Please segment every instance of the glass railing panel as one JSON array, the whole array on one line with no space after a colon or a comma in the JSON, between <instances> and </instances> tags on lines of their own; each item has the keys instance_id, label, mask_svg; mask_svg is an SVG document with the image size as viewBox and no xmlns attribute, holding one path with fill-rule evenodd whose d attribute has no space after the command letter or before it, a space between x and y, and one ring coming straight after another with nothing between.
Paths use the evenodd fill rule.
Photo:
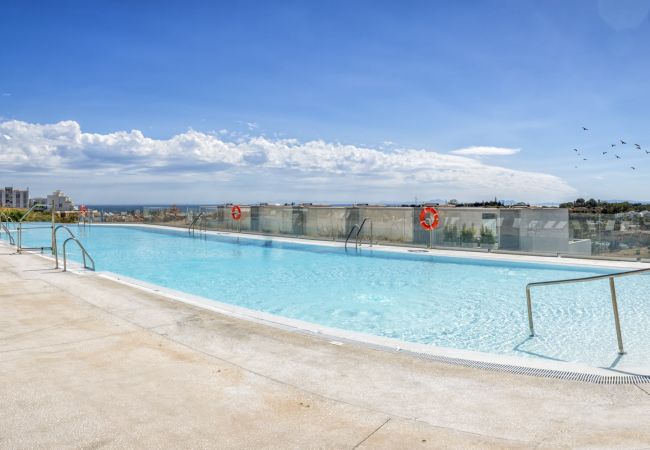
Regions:
<instances>
[{"instance_id":1,"label":"glass railing panel","mask_svg":"<svg viewBox=\"0 0 650 450\"><path fill-rule=\"evenodd\" d=\"M650 257L650 221L647 214L638 212L628 212L630 213L608 214L572 213L570 217L570 246L580 245L585 248L590 247L591 251L590 256L624 259L638 259Z\"/></svg>"},{"instance_id":2,"label":"glass railing panel","mask_svg":"<svg viewBox=\"0 0 650 450\"><path fill-rule=\"evenodd\" d=\"M243 232L292 237L343 241L355 224L361 224L364 218L369 219L360 235L360 240L365 243L369 242L371 229L374 243L423 247L451 248L533 254L622 259L650 259L650 213L638 212L615 214L570 213L564 208L467 208L442 206L437 207L440 217L439 226L432 232L423 229L419 221L421 207L348 206L344 207L285 205L241 205L241 218L237 222L231 215L231 204L180 208L172 206L146 206L135 212L121 212L101 215L96 221L123 223L128 222L155 224L188 228L199 213L203 216L195 228L218 231Z\"/></svg>"}]
</instances>

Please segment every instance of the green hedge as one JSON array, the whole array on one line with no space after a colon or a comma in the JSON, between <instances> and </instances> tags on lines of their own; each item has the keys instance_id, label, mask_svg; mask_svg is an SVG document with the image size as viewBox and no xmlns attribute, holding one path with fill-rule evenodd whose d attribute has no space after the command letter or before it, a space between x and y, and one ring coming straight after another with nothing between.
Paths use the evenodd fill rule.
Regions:
<instances>
[{"instance_id":1,"label":"green hedge","mask_svg":"<svg viewBox=\"0 0 650 450\"><path fill-rule=\"evenodd\" d=\"M78 220L78 212L70 212L56 213L55 220L56 222L65 223L76 223ZM49 212L32 211L25 221L38 222L47 222L51 221L51 213ZM26 209L10 208L0 208L0 212L9 217L17 223L27 210Z\"/></svg>"}]
</instances>

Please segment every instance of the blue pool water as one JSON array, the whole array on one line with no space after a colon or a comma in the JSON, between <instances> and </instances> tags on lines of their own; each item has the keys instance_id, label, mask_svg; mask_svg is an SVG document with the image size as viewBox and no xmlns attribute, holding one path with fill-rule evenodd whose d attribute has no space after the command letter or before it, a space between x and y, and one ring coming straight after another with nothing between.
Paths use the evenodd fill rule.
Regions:
<instances>
[{"instance_id":1,"label":"blue pool water","mask_svg":"<svg viewBox=\"0 0 650 450\"><path fill-rule=\"evenodd\" d=\"M190 238L186 231L140 227L94 226L85 229L72 226L97 263L97 271L108 271L196 295L256 310L333 327L433 345L503 354L581 362L597 366L650 367L650 306L646 295L650 282L649 275L617 279L623 338L628 354L619 360L607 281L541 288L533 291L536 337L528 339L524 286L530 282L587 276L612 272L606 269L479 260L466 258L437 257L415 253L407 255L362 249L358 255L338 248L219 236ZM25 232L25 245L49 245L49 229ZM71 257L79 261L78 253Z\"/></svg>"}]
</instances>

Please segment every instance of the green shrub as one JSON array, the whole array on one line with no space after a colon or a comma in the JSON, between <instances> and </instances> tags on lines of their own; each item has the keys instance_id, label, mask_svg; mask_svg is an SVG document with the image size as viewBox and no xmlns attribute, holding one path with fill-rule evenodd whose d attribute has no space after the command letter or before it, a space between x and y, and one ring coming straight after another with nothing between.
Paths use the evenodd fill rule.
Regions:
<instances>
[{"instance_id":1,"label":"green shrub","mask_svg":"<svg viewBox=\"0 0 650 450\"><path fill-rule=\"evenodd\" d=\"M473 225L471 227L467 227L463 224L462 229L460 235L461 242L466 243L470 243L475 242L475 239L476 231Z\"/></svg>"},{"instance_id":2,"label":"green shrub","mask_svg":"<svg viewBox=\"0 0 650 450\"><path fill-rule=\"evenodd\" d=\"M56 213L55 217L55 221L59 223L76 223L78 220L78 212L74 211L66 212ZM32 222L47 222L51 221L51 213L44 211L32 211L28 217L24 220ZM15 222L19 221L27 211L26 209L10 208L0 208L0 212L9 217Z\"/></svg>"},{"instance_id":3,"label":"green shrub","mask_svg":"<svg viewBox=\"0 0 650 450\"><path fill-rule=\"evenodd\" d=\"M451 226L445 225L444 229L443 230L443 240L446 242L457 242L458 238L458 229L456 225Z\"/></svg>"},{"instance_id":4,"label":"green shrub","mask_svg":"<svg viewBox=\"0 0 650 450\"><path fill-rule=\"evenodd\" d=\"M492 229L489 228L485 226L482 226L480 235L481 237L481 243L490 245L496 243L496 239Z\"/></svg>"}]
</instances>

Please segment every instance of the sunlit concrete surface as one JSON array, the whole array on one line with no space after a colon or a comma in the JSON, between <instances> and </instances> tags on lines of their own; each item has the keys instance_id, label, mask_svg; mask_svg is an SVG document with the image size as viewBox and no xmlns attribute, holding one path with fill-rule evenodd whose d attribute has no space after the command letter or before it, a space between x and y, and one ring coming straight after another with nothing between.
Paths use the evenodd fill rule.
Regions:
<instances>
[{"instance_id":1,"label":"sunlit concrete surface","mask_svg":"<svg viewBox=\"0 0 650 450\"><path fill-rule=\"evenodd\" d=\"M567 447L650 448L650 384L601 385L490 372L477 369L447 365L357 345L337 343L208 311L91 274L83 275L52 270L52 262L35 255L14 255L9 248L0 246L0 448L391 448L558 448Z\"/></svg>"}]
</instances>

